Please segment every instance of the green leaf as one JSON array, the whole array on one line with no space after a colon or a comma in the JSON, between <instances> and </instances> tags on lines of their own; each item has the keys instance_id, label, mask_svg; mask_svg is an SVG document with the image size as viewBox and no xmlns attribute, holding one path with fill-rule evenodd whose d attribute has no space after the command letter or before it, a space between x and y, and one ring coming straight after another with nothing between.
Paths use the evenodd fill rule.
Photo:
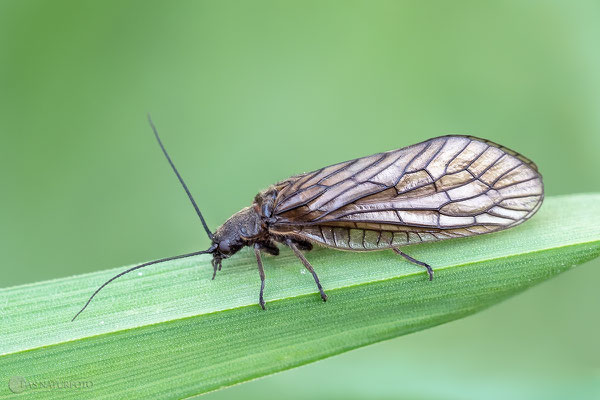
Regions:
<instances>
[{"instance_id":1,"label":"green leaf","mask_svg":"<svg viewBox=\"0 0 600 400\"><path fill-rule=\"evenodd\" d=\"M307 254L329 296L327 303L321 301L311 276L288 250L278 257L265 257L267 312L257 306L259 283L253 252L245 251L224 262L223 270L211 282L210 256L204 256L152 266L121 278L105 288L74 323L71 318L100 284L123 268L9 288L0 290L0 373L13 391L25 390L31 398L46 398L50 390L53 397L176 398L196 395L318 360L358 347L430 327L474 313L600 254L600 194L549 197L536 216L522 225L499 233L406 247L406 253L432 264L436 273L435 281L429 282L425 271L388 251L357 253L320 249ZM82 382L84 387L43 387L53 383ZM4 384L0 390L0 397L14 395Z\"/></svg>"}]
</instances>

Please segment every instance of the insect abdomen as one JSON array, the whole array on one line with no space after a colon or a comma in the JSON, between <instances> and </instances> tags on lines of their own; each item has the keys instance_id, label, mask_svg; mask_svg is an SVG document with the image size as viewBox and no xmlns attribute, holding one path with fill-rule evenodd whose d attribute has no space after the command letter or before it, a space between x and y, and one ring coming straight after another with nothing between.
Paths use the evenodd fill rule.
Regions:
<instances>
[{"instance_id":1,"label":"insect abdomen","mask_svg":"<svg viewBox=\"0 0 600 400\"><path fill-rule=\"evenodd\" d=\"M359 251L365 251L380 250L424 242L433 241L456 237L469 236L468 232L453 232L433 231L429 229L412 228L399 226L395 227L391 230L382 230L362 229L339 226L317 226L291 227L287 230L282 227L277 230L277 234L294 237L303 240L308 240L325 246L342 250ZM489 230L481 230L481 233L487 233Z\"/></svg>"}]
</instances>

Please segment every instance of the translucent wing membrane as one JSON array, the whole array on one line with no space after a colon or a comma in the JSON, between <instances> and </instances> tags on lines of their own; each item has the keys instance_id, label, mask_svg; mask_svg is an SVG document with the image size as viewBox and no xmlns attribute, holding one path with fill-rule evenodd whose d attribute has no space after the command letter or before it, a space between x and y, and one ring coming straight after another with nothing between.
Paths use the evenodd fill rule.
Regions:
<instances>
[{"instance_id":1,"label":"translucent wing membrane","mask_svg":"<svg viewBox=\"0 0 600 400\"><path fill-rule=\"evenodd\" d=\"M534 163L513 151L486 140L463 136L444 136L401 149L361 158L327 167L317 171L293 177L276 185L277 194L270 231L275 234L289 235L340 249L353 250L375 250L421 242L493 232L519 224L535 213L543 201L543 182Z\"/></svg>"}]
</instances>

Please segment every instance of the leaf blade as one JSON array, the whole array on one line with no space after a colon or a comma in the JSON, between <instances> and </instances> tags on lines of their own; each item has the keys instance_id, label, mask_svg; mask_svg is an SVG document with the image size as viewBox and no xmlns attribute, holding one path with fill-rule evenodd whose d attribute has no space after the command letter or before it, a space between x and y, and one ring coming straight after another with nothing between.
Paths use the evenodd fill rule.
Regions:
<instances>
[{"instance_id":1,"label":"leaf blade","mask_svg":"<svg viewBox=\"0 0 600 400\"><path fill-rule=\"evenodd\" d=\"M178 262L124 279L110 289L72 325L69 321L71 315L99 282L119 269L0 290L3 320L0 367L16 376L32 376L29 366L36 365L37 376L72 377L92 377L98 381L89 396L110 395L140 397L185 397L205 392L310 362L361 346L429 327L471 314L567 269L597 256L600 252L600 195L576 195L551 198L531 221L505 232L473 238L412 246L406 250L416 258L425 260L436 267L436 280L428 282L424 271L387 252L359 254L321 250L308 256L319 274L329 296L327 304L321 303L311 278L288 252L281 259L266 259L268 312L262 312L257 305L258 276L250 252L233 258L218 281L213 282L194 269L198 262L207 267L203 273L209 276L208 257ZM200 289L208 291L197 300ZM77 360L69 358L66 354L77 354Z\"/></svg>"}]
</instances>

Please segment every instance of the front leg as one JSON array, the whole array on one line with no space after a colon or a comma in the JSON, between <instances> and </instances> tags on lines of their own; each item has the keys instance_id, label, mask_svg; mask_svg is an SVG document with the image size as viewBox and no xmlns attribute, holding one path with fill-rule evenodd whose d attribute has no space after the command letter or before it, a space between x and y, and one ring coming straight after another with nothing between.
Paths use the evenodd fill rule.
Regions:
<instances>
[{"instance_id":1,"label":"front leg","mask_svg":"<svg viewBox=\"0 0 600 400\"><path fill-rule=\"evenodd\" d=\"M263 310L265 310L265 304L264 300L263 295L265 284L265 275L263 267L262 258L261 260L260 247L261 247L257 242L254 246L254 250L258 266L259 276L260 274L261 284L259 298L259 303Z\"/></svg>"}]
</instances>

